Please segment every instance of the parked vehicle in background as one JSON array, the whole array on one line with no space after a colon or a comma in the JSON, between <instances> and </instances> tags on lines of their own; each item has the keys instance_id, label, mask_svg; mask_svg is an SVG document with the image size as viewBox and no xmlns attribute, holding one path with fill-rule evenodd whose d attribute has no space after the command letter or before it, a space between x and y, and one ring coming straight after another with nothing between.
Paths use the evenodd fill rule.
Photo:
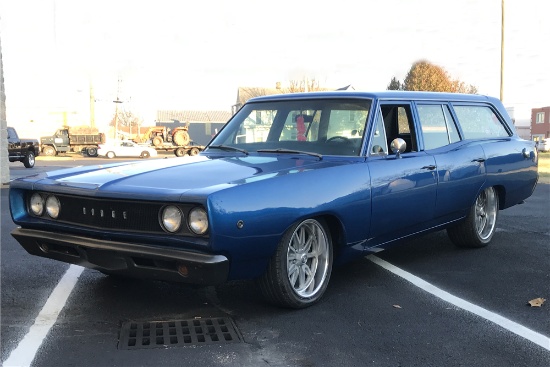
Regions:
<instances>
[{"instance_id":1,"label":"parked vehicle in background","mask_svg":"<svg viewBox=\"0 0 550 367\"><path fill-rule=\"evenodd\" d=\"M40 155L40 147L39 143L37 139L20 139L14 127L7 127L8 153L8 158L10 162L14 162L19 161L23 163L26 168L30 168L34 167L35 163L35 157Z\"/></svg>"},{"instance_id":2,"label":"parked vehicle in background","mask_svg":"<svg viewBox=\"0 0 550 367\"><path fill-rule=\"evenodd\" d=\"M167 128L163 126L155 126L148 129L145 133L140 136L136 136L137 142L143 143L150 142L154 147L160 146L165 143L171 143L171 145L184 146L189 145L191 140L188 131L188 125L183 126L172 129Z\"/></svg>"},{"instance_id":3,"label":"parked vehicle in background","mask_svg":"<svg viewBox=\"0 0 550 367\"><path fill-rule=\"evenodd\" d=\"M187 155L193 156L204 150L205 146L197 145L192 141L188 132L189 127L187 125L171 129L164 126L157 126L149 128L144 134L138 135L131 140L133 140L138 143L147 144L158 151L173 152L176 156L181 157Z\"/></svg>"},{"instance_id":4,"label":"parked vehicle in background","mask_svg":"<svg viewBox=\"0 0 550 367\"><path fill-rule=\"evenodd\" d=\"M104 156L108 158L123 157L139 157L143 158L156 157L157 155L157 151L150 147L138 144L132 141L126 140L122 141L118 141L107 143L102 144L98 146L97 156Z\"/></svg>"},{"instance_id":5,"label":"parked vehicle in background","mask_svg":"<svg viewBox=\"0 0 550 367\"><path fill-rule=\"evenodd\" d=\"M199 155L185 159L170 159L76 168L13 181L10 187L10 213L18 227L11 234L31 254L92 268L107 274L136 276L206 285L241 279L255 279L267 301L289 308L303 308L319 302L328 286L333 266L378 251L415 235L445 229L455 246L477 248L489 245L496 231L498 212L529 199L538 181L538 155L533 142L521 139L499 99L478 95L390 91L377 93L337 91L266 96L248 100Z\"/></svg>"},{"instance_id":6,"label":"parked vehicle in background","mask_svg":"<svg viewBox=\"0 0 550 367\"><path fill-rule=\"evenodd\" d=\"M539 152L549 152L550 150L550 138L546 138L537 141L536 146Z\"/></svg>"},{"instance_id":7,"label":"parked vehicle in background","mask_svg":"<svg viewBox=\"0 0 550 367\"><path fill-rule=\"evenodd\" d=\"M64 152L68 153L72 152L76 152L91 156L97 156L97 149L98 145L105 142L105 136L103 133L93 134L74 134L70 133L69 128L66 127L59 129L51 136L41 137L40 142L44 155L51 156L57 155L60 152Z\"/></svg>"}]
</instances>

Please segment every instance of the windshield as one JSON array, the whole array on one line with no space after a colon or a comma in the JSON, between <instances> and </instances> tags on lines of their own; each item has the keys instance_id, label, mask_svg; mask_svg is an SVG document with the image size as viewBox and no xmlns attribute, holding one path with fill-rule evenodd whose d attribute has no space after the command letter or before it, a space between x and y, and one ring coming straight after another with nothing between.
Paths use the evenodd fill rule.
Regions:
<instances>
[{"instance_id":1,"label":"windshield","mask_svg":"<svg viewBox=\"0 0 550 367\"><path fill-rule=\"evenodd\" d=\"M274 153L295 153L300 152L315 153L321 155L335 155L358 156L360 153L371 103L370 99L358 100L324 100L315 99L311 100L292 100L250 103L244 106L236 115L213 140L208 149L221 149L227 151L232 148L247 152Z\"/></svg>"}]
</instances>

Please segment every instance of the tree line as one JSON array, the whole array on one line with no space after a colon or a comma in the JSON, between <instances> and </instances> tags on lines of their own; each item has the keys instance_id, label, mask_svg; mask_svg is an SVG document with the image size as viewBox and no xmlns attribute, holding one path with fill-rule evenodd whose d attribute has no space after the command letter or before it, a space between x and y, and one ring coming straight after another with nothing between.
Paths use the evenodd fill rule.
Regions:
<instances>
[{"instance_id":1,"label":"tree line","mask_svg":"<svg viewBox=\"0 0 550 367\"><path fill-rule=\"evenodd\" d=\"M474 85L466 83L458 79L452 78L450 74L442 67L425 60L420 60L413 63L404 80L400 81L394 76L387 86L387 90L422 91L460 93L474 94L478 93L478 88ZM332 90L321 86L317 79L305 79L301 80L290 80L286 88L282 88L279 82L276 89L256 88L246 88L246 99L263 95L277 93L283 94L301 92L325 91Z\"/></svg>"}]
</instances>

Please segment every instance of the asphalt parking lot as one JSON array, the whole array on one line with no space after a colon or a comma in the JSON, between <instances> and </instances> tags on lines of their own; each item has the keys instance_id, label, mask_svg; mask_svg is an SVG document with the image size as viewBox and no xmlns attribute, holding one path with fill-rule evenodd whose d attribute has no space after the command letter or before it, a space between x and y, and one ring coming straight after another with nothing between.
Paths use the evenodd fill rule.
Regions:
<instances>
[{"instance_id":1,"label":"asphalt parking lot","mask_svg":"<svg viewBox=\"0 0 550 367\"><path fill-rule=\"evenodd\" d=\"M550 360L550 184L542 182L524 204L500 212L497 232L492 244L484 249L466 250L454 247L443 231L402 243L392 249L367 257L334 271L328 290L322 302L308 309L296 311L277 308L264 303L253 282L236 282L217 287L197 288L155 281L113 278L94 271L28 255L9 234L15 227L9 215L7 186L1 189L1 357L5 367L27 360L33 366L373 366L549 366ZM212 341L133 349L127 342L128 327L134 324L169 338L171 330L182 331L169 323L186 321L207 328L212 321L218 327L221 319L232 333L230 340ZM34 169L26 169L15 163L10 163L10 175L14 178L32 173L111 160L77 157L39 158ZM537 298L546 299L540 306L530 306L528 302ZM186 159L167 156L158 159ZM52 326L44 333L44 325Z\"/></svg>"}]
</instances>

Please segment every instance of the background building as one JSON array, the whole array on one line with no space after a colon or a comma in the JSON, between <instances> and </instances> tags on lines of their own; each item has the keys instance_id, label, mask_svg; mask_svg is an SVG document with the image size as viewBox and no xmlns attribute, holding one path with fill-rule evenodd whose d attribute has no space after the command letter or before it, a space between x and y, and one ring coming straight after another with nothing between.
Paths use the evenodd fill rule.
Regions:
<instances>
[{"instance_id":1,"label":"background building","mask_svg":"<svg viewBox=\"0 0 550 367\"><path fill-rule=\"evenodd\" d=\"M527 140L531 140L531 127L530 110L526 109L520 110L514 107L508 107L506 109L513 122L517 132L520 137Z\"/></svg>"},{"instance_id":2,"label":"background building","mask_svg":"<svg viewBox=\"0 0 550 367\"><path fill-rule=\"evenodd\" d=\"M536 141L546 138L550 138L550 106L546 106L548 107L534 108L531 111L531 131L532 139Z\"/></svg>"}]
</instances>

